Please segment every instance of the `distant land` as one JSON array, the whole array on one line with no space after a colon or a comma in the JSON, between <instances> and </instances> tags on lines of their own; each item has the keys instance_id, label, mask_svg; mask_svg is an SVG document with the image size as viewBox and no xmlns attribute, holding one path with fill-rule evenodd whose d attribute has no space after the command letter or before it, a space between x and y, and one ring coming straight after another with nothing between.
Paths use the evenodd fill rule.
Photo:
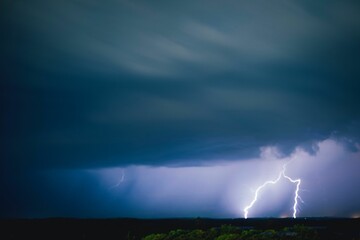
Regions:
<instances>
[{"instance_id":1,"label":"distant land","mask_svg":"<svg viewBox=\"0 0 360 240\"><path fill-rule=\"evenodd\" d=\"M141 239L150 234L159 233L167 233L173 230L181 229L186 230L193 230L197 229L206 230L213 228L219 228L225 225L230 225L245 230L253 229L256 230L278 230L299 225L304 226L318 232L318 239L360 240L360 218L351 219L349 218L299 218L295 219L289 218L264 218L240 219L220 219L198 218L157 219L141 219L125 218L103 219L86 219L64 218L48 218L44 219L0 219L0 239L65 239L115 239L119 240L124 239Z\"/></svg>"}]
</instances>

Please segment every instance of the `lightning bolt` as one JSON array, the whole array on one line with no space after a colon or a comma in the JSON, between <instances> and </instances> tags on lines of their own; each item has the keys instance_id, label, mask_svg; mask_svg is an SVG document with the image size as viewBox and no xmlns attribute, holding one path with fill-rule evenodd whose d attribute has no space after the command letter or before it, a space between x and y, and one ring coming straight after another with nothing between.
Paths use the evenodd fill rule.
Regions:
<instances>
[{"instance_id":1,"label":"lightning bolt","mask_svg":"<svg viewBox=\"0 0 360 240\"><path fill-rule=\"evenodd\" d=\"M293 179L285 174L286 168L286 167L289 162L285 164L284 164L281 171L276 179L274 180L267 181L260 186L256 189L254 198L253 199L249 205L244 208L244 218L247 219L249 211L253 206L257 200L258 198L259 192L268 185L272 184L273 185L277 183L281 178L285 178L286 179L292 183L296 184L296 188L294 196L293 213L293 218L296 218L298 202L298 200L302 201L299 195L299 191L301 182L301 179Z\"/></svg>"},{"instance_id":2,"label":"lightning bolt","mask_svg":"<svg viewBox=\"0 0 360 240\"><path fill-rule=\"evenodd\" d=\"M284 170L282 172L283 177L284 177L290 181L290 182L295 183L296 183L296 188L294 196L293 213L293 218L296 218L297 211L298 199L300 199L302 201L299 195L299 191L301 182L301 179L295 179L295 180L291 178L286 175L285 174L285 167Z\"/></svg>"},{"instance_id":3,"label":"lightning bolt","mask_svg":"<svg viewBox=\"0 0 360 240\"><path fill-rule=\"evenodd\" d=\"M110 187L110 189L112 189L118 187L124 182L125 178L125 172L122 168L122 173L121 178L118 182L118 183Z\"/></svg>"}]
</instances>

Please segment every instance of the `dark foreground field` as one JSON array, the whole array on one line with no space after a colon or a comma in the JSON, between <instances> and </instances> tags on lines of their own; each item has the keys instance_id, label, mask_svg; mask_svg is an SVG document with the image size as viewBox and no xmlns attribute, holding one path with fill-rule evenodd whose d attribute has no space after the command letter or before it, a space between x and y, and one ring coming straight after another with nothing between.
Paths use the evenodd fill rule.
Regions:
<instances>
[{"instance_id":1,"label":"dark foreground field","mask_svg":"<svg viewBox=\"0 0 360 240\"><path fill-rule=\"evenodd\" d=\"M55 218L51 219L22 219L0 220L0 239L64 239L119 239L142 239L148 235L147 239L184 239L195 238L193 234L207 234L214 231L217 235L214 238L207 235L207 239L239 239L239 236L243 236L243 239L297 239L301 238L318 239L360 240L360 219L309 218L289 219L276 219L272 218L264 219L206 219L202 218L186 219L156 219L152 220L136 219L76 219ZM296 229L305 229L312 233L307 237L303 237L297 233ZM232 234L223 234L224 229L231 229L228 231L237 231L238 235ZM176 233L176 230L183 235L171 238L170 235ZM254 233L258 234L247 237L245 233ZM154 233L165 233L156 235Z\"/></svg>"}]
</instances>

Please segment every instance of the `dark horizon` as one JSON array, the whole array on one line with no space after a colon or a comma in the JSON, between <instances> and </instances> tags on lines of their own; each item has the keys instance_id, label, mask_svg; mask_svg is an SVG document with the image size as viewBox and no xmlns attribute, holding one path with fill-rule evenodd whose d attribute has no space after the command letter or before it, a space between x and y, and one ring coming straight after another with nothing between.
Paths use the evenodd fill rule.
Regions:
<instances>
[{"instance_id":1,"label":"dark horizon","mask_svg":"<svg viewBox=\"0 0 360 240\"><path fill-rule=\"evenodd\" d=\"M204 237L205 233L210 231L219 235L229 233L229 230L239 234L245 233L260 234L260 238L265 232L270 231L280 237L289 232L296 235L287 236L286 239L350 239L356 239L359 235L359 231L360 219L291 219L204 219L194 218L192 219L155 219L150 220L146 219L53 219L11 220L0 220L0 225L5 227L2 236L13 239L22 239L26 237L32 237L38 239L48 239L49 237L57 239L144 239L145 236L152 234L171 234L175 231L187 234L193 232L201 233L204 236L190 239L210 239ZM302 237L298 235L305 232L309 233ZM216 239L212 233L212 239ZM155 239L167 239L159 237Z\"/></svg>"},{"instance_id":2,"label":"dark horizon","mask_svg":"<svg viewBox=\"0 0 360 240\"><path fill-rule=\"evenodd\" d=\"M245 221L250 222L258 220L285 220L283 221L289 220L293 221L314 220L353 220L355 221L360 220L360 217L329 217L325 216L319 217L298 217L294 219L293 217L259 217L247 218L247 219L239 217L240 218L213 218L197 216L193 217L177 217L169 218L165 217L159 218L152 218L130 217L105 217L101 218L87 217L69 217L53 216L51 217L27 217L11 218L13 217L7 218L0 218L0 221L15 221L19 220L22 221L41 220L39 221L46 220L86 220L91 220L89 221L96 220L101 220L99 221L106 220L104 221L111 220L139 220L150 221L155 220L153 221L172 220L197 220L195 219L204 220L232 220Z\"/></svg>"}]
</instances>

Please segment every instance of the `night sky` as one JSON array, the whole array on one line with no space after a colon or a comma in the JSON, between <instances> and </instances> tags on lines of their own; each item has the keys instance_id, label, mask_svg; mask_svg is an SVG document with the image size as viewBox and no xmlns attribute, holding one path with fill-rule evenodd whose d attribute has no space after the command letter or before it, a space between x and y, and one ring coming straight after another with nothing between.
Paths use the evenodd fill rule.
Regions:
<instances>
[{"instance_id":1,"label":"night sky","mask_svg":"<svg viewBox=\"0 0 360 240\"><path fill-rule=\"evenodd\" d=\"M28 217L136 217L143 218L186 217L243 218L243 210L253 199L256 188L266 181L275 179L286 162L286 175L301 180L298 217L360 217L360 1L325 0L240 0L236 1L186 0L178 1L98 0L1 0L0 6L0 218ZM248 217L291 217L295 185L283 179L275 185L265 187Z\"/></svg>"}]
</instances>

